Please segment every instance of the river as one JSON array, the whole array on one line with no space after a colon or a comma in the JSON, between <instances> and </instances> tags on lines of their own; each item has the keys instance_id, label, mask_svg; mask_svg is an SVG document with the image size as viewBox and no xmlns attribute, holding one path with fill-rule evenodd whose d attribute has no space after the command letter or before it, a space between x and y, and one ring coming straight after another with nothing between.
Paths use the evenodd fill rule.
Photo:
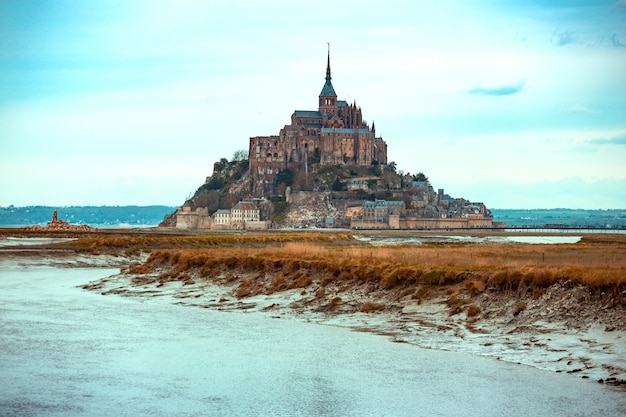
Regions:
<instances>
[{"instance_id":1,"label":"river","mask_svg":"<svg viewBox=\"0 0 626 417\"><path fill-rule=\"evenodd\" d=\"M0 415L7 416L286 416L483 416L487 415L550 416L626 415L626 396L624 392L577 378L467 354L423 349L366 333L243 312L223 312L173 304L164 298L141 299L102 295L80 289L79 285L118 272L109 268L74 268L20 264L16 259L0 259Z\"/></svg>"}]
</instances>

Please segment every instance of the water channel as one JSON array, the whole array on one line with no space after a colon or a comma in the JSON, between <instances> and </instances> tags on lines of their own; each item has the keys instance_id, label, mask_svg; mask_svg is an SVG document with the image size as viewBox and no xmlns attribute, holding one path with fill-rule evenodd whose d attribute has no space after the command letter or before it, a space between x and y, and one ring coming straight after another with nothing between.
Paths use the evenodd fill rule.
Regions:
<instances>
[{"instance_id":1,"label":"water channel","mask_svg":"<svg viewBox=\"0 0 626 417\"><path fill-rule=\"evenodd\" d=\"M623 391L559 374L467 354L423 349L405 344L393 343L384 337L286 319L278 319L242 312L225 312L175 305L164 299L145 300L102 295L80 289L79 285L118 272L109 268L74 268L19 264L19 260L0 259L0 415L7 416L274 416L484 416L488 415L553 416L626 415L626 396Z\"/></svg>"}]
</instances>

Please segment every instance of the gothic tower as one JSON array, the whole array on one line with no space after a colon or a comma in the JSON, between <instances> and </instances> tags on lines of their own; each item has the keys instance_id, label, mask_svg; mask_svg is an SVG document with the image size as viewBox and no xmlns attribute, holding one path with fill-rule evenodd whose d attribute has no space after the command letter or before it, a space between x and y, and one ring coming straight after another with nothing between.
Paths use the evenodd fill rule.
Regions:
<instances>
[{"instance_id":1,"label":"gothic tower","mask_svg":"<svg viewBox=\"0 0 626 417\"><path fill-rule=\"evenodd\" d=\"M323 117L326 112L327 120L337 113L337 96L331 82L330 57L328 49L328 57L326 73L326 81L321 92L319 96L319 111Z\"/></svg>"}]
</instances>

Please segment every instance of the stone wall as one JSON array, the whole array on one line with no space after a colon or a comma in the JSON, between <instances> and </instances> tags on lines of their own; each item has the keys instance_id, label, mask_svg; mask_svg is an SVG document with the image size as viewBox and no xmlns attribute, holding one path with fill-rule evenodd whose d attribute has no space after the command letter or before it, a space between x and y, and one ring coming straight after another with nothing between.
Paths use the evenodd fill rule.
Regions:
<instances>
[{"instance_id":1,"label":"stone wall","mask_svg":"<svg viewBox=\"0 0 626 417\"><path fill-rule=\"evenodd\" d=\"M183 229L209 229L212 225L212 219L208 215L208 208L197 208L194 212L190 211L189 207L183 207L176 212L176 228Z\"/></svg>"},{"instance_id":2,"label":"stone wall","mask_svg":"<svg viewBox=\"0 0 626 417\"><path fill-rule=\"evenodd\" d=\"M490 228L494 227L492 219L483 217L477 218L425 218L409 217L401 218L397 215L390 215L388 222L381 222L358 219L353 219L350 224L351 229L444 229L467 228Z\"/></svg>"}]
</instances>

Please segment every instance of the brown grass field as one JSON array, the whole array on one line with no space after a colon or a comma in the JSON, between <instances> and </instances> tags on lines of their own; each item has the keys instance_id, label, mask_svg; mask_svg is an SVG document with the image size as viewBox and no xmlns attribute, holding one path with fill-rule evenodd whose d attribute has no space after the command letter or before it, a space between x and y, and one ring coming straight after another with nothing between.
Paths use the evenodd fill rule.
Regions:
<instances>
[{"instance_id":1,"label":"brown grass field","mask_svg":"<svg viewBox=\"0 0 626 417\"><path fill-rule=\"evenodd\" d=\"M349 232L310 232L222 233L196 235L147 233L138 235L109 234L87 235L74 241L50 245L56 248L96 254L136 255L140 253L151 253L150 257L143 265L134 267L135 272L148 272L166 269L170 277L195 271L204 276L223 274L254 273L266 280L271 277L269 284L242 282L241 296L257 293L305 287L316 281L323 287L331 283L347 286L366 284L371 288L419 293L416 287L458 286L473 294L480 293L487 288L499 290L517 290L521 285L531 290L540 290L558 282L569 282L586 286L594 292L616 297L626 290L626 235L588 235L576 244L494 244L458 243L387 246L369 246L354 240Z\"/></svg>"}]
</instances>

